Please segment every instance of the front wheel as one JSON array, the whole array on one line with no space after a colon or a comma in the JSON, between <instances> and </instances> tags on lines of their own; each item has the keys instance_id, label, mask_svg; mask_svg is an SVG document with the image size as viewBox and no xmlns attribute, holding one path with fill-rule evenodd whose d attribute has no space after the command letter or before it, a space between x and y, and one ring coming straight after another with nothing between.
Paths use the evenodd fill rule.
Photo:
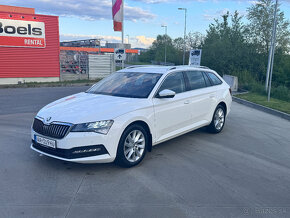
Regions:
<instances>
[{"instance_id":1,"label":"front wheel","mask_svg":"<svg viewBox=\"0 0 290 218\"><path fill-rule=\"evenodd\" d=\"M221 132L224 126L225 122L225 109L222 105L218 105L216 109L215 110L212 120L212 121L208 127L208 130L213 133L217 133Z\"/></svg>"},{"instance_id":2,"label":"front wheel","mask_svg":"<svg viewBox=\"0 0 290 218\"><path fill-rule=\"evenodd\" d=\"M146 131L142 126L138 125L132 125L127 128L123 133L119 142L117 153L116 161L115 162L119 165L123 167L130 167L138 165L143 159L146 153L146 152L148 145L148 135Z\"/></svg>"}]
</instances>

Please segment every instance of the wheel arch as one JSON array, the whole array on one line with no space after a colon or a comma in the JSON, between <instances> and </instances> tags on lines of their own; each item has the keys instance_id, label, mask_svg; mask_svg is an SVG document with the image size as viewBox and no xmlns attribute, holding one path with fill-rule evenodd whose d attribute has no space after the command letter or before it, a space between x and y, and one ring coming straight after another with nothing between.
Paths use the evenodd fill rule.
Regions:
<instances>
[{"instance_id":1,"label":"wheel arch","mask_svg":"<svg viewBox=\"0 0 290 218\"><path fill-rule=\"evenodd\" d=\"M152 148L152 134L149 126L145 121L141 120L137 120L132 122L124 129L126 129L131 126L136 124L142 126L147 131L149 139L149 143L148 146L147 151L151 152Z\"/></svg>"},{"instance_id":2,"label":"wheel arch","mask_svg":"<svg viewBox=\"0 0 290 218\"><path fill-rule=\"evenodd\" d=\"M225 115L227 115L227 109L228 111L226 103L223 101L222 101L218 103L220 104L216 105L218 106L220 105L224 107L225 111Z\"/></svg>"}]
</instances>

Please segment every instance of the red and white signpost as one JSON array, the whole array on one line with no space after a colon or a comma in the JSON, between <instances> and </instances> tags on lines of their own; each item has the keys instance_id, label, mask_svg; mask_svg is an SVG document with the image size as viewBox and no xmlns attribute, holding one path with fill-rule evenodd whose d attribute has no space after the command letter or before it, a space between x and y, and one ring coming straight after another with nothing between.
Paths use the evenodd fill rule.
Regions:
<instances>
[{"instance_id":1,"label":"red and white signpost","mask_svg":"<svg viewBox=\"0 0 290 218\"><path fill-rule=\"evenodd\" d=\"M124 50L125 51L126 51L124 47L124 0L112 0L112 12L114 24L114 31L118 31L122 32L122 46ZM124 68L124 61L122 61L122 68Z\"/></svg>"},{"instance_id":2,"label":"red and white signpost","mask_svg":"<svg viewBox=\"0 0 290 218\"><path fill-rule=\"evenodd\" d=\"M4 19L0 19L0 46L11 47L24 47L41 48L45 48L46 46L45 35L45 26L44 22L29 21L19 20Z\"/></svg>"}]
</instances>

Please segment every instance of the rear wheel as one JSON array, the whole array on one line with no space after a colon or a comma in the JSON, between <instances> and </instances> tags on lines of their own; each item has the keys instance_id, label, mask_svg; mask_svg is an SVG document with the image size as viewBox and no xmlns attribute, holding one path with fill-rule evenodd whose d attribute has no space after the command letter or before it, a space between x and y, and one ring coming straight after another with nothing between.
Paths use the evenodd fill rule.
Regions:
<instances>
[{"instance_id":1,"label":"rear wheel","mask_svg":"<svg viewBox=\"0 0 290 218\"><path fill-rule=\"evenodd\" d=\"M148 144L148 135L146 131L142 126L138 125L132 125L127 128L123 133L119 142L117 154L116 161L117 164L123 167L131 167L139 164L143 159L146 153L147 148Z\"/></svg>"},{"instance_id":2,"label":"rear wheel","mask_svg":"<svg viewBox=\"0 0 290 218\"><path fill-rule=\"evenodd\" d=\"M215 110L212 120L211 124L208 126L208 130L213 133L217 133L221 132L224 126L225 122L225 109L222 105L218 105L216 109Z\"/></svg>"}]
</instances>

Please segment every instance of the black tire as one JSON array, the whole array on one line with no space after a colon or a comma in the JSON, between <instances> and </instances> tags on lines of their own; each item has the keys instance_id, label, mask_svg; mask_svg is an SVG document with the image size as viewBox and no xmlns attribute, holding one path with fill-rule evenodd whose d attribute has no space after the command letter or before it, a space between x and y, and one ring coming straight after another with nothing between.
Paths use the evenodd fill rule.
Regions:
<instances>
[{"instance_id":1,"label":"black tire","mask_svg":"<svg viewBox=\"0 0 290 218\"><path fill-rule=\"evenodd\" d=\"M125 129L121 137L118 145L117 154L115 161L116 164L122 167L126 167L127 168L135 166L139 164L144 158L147 151L149 140L148 134L146 130L140 125L136 124L133 124ZM132 151L135 153L131 154L136 156L134 157L138 157L138 160L137 160L133 162L128 160L128 159L125 154L125 140L126 140L126 145L128 141L127 137L129 137L129 134L134 134L134 132L135 130L138 134L139 132L138 131L142 132L145 141L143 146L144 146L142 154L140 157L136 154L138 150L138 154L141 151L136 149L142 149L140 148L134 148L136 150ZM128 148L126 151L128 151L130 149L128 145L127 147ZM126 153L129 155L131 151L131 149L129 153Z\"/></svg>"},{"instance_id":2,"label":"black tire","mask_svg":"<svg viewBox=\"0 0 290 218\"><path fill-rule=\"evenodd\" d=\"M225 124L226 118L226 113L225 109L222 105L218 105L215 110L213 115L212 120L209 126L207 126L207 130L212 133L216 134L221 132L223 129ZM221 127L216 125L215 123L216 117L217 115L218 117L217 113L219 113L222 109L223 117L223 123Z\"/></svg>"}]
</instances>

